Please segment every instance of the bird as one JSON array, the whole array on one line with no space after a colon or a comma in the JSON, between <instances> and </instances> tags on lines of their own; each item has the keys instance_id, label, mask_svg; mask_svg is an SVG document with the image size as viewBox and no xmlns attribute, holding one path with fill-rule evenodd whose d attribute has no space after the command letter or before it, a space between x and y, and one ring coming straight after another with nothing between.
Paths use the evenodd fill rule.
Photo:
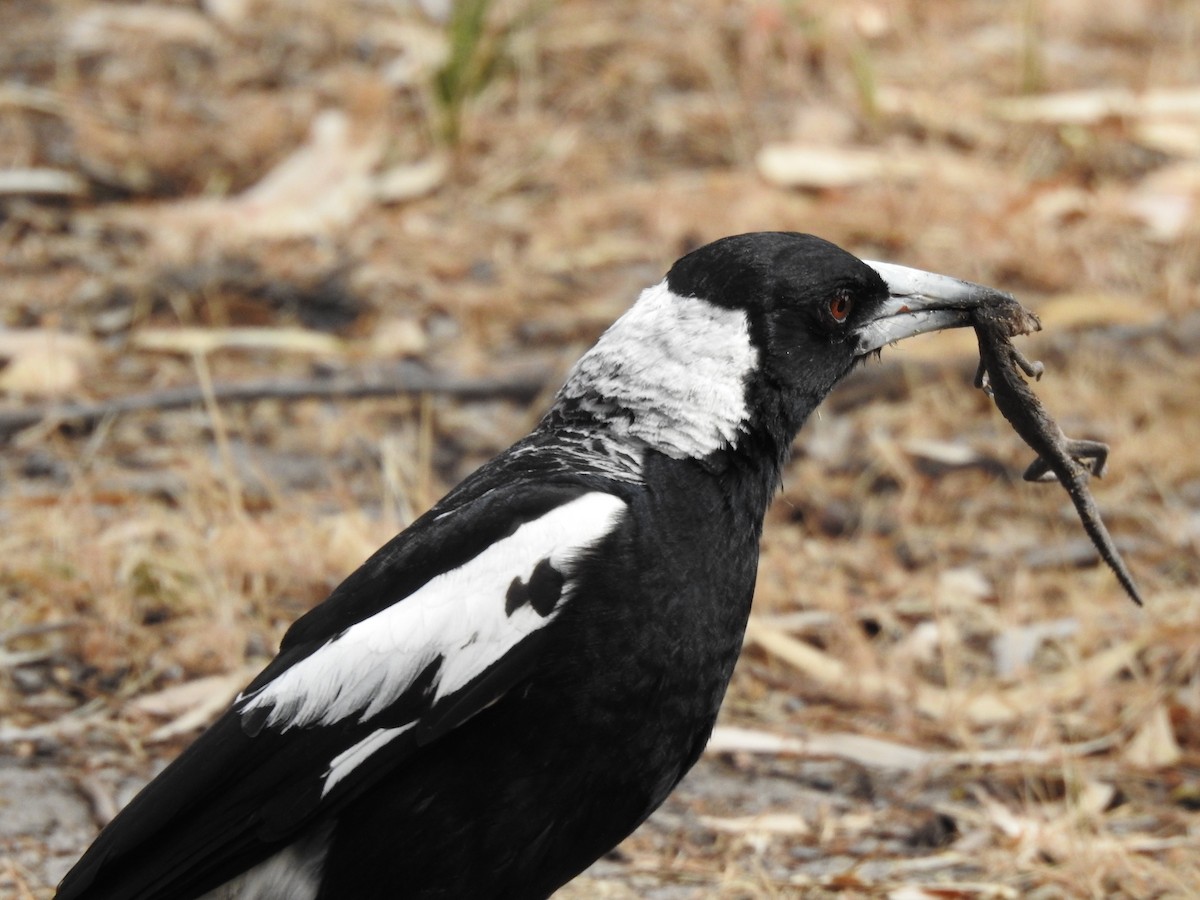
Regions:
<instances>
[{"instance_id":1,"label":"bird","mask_svg":"<svg viewBox=\"0 0 1200 900\"><path fill-rule=\"evenodd\" d=\"M898 265L865 261L819 237L791 232L757 232L724 237L684 255L597 339L575 365L534 430L465 479L289 627L277 655L216 720L107 825L58 886L58 900L327 900L357 898L538 900L549 896L624 839L660 805L702 754L739 655L754 590L764 517L798 430L844 375L891 343L925 332L970 325L970 310L1006 295L985 286Z\"/></svg>"}]
</instances>

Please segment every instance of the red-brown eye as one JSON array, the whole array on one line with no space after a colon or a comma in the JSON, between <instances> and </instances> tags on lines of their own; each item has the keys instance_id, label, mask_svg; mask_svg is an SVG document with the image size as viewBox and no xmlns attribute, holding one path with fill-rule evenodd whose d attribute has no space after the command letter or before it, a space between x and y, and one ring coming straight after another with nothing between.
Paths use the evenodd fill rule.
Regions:
<instances>
[{"instance_id":1,"label":"red-brown eye","mask_svg":"<svg viewBox=\"0 0 1200 900\"><path fill-rule=\"evenodd\" d=\"M838 293L830 301L829 308L830 313L834 320L839 323L844 322L849 316L853 306L853 302L850 296L844 293Z\"/></svg>"}]
</instances>

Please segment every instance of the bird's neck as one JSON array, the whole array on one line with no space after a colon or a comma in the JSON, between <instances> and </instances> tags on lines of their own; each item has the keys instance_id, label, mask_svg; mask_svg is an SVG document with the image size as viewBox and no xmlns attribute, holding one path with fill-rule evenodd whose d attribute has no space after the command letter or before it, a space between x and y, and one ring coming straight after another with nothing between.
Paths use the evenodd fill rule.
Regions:
<instances>
[{"instance_id":1,"label":"bird's neck","mask_svg":"<svg viewBox=\"0 0 1200 900\"><path fill-rule=\"evenodd\" d=\"M602 335L595 346L574 366L543 423L542 428L576 427L603 434L621 443L640 445L674 459L702 459L739 445L751 420L746 388L758 363L758 351L751 340L746 312L716 306L700 299L675 295L664 281L644 291L633 307Z\"/></svg>"}]
</instances>

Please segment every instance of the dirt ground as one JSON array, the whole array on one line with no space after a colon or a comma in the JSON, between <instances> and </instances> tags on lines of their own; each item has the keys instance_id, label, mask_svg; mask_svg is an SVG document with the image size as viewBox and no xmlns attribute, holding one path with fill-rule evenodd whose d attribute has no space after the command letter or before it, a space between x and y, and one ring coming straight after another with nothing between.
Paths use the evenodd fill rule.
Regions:
<instances>
[{"instance_id":1,"label":"dirt ground","mask_svg":"<svg viewBox=\"0 0 1200 900\"><path fill-rule=\"evenodd\" d=\"M450 0L194 0L168 4L11 0L0 4L0 896L43 899L103 822L200 729L270 655L287 625L468 471L528 430L571 360L683 251L730 232L771 229L812 231L857 252L1010 289L1041 315L1045 330L1022 345L1048 368L1036 390L1069 433L1111 443L1110 473L1094 486L1100 507L1148 601L1137 610L1097 560L1061 490L1019 480L1030 454L972 382L974 339L960 332L912 340L852 375L803 431L767 527L755 616L717 735L704 760L653 820L559 896L575 898L982 897L1200 897L1200 199L1200 6L1190 0L963 2L567 2Z\"/></svg>"}]
</instances>

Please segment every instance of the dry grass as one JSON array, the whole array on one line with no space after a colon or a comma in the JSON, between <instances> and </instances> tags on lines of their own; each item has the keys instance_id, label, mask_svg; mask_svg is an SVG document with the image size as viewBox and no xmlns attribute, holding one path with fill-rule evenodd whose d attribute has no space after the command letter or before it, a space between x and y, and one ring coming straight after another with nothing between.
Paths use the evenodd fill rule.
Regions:
<instances>
[{"instance_id":1,"label":"dry grass","mask_svg":"<svg viewBox=\"0 0 1200 900\"><path fill-rule=\"evenodd\" d=\"M766 533L755 633L736 676L723 721L783 735L833 736L818 757L732 751L712 756L666 809L568 896L1184 897L1199 892L1200 541L1200 215L1200 13L1184 2L853 3L832 8L771 2L496 4L457 116L453 145L434 83L447 58L446 28L392 4L253 0L155 6L61 0L0 13L0 170L54 169L65 196L0 195L0 313L8 330L0 387L9 403L105 397L163 386L352 369L411 356L440 371L473 374L562 367L683 249L730 232L770 228L815 231L858 252L1005 286L1042 314L1047 330L1027 345L1049 368L1038 392L1065 427L1112 443L1111 471L1096 495L1150 602L1133 610L1105 569L1076 562L1081 534L1060 491L1014 482L1027 453L969 379L973 344L961 334L931 337L892 352L837 394L803 433ZM418 397L354 403L275 402L116 418L89 429L32 428L7 443L0 482L0 765L71 777L98 818L192 734L192 721L272 651L287 624L465 473L528 429L539 407ZM53 823L0 833L0 885L17 896L44 897L93 825ZM1004 105L1005 98L1107 88L1148 92L1098 117L1077 96L1061 110ZM138 335L186 326L212 330L218 347L197 354L150 349ZM227 326L277 329L273 348L221 347ZM845 733L880 738L880 760L849 760ZM286 337L295 325L339 338L316 352ZM920 767L898 766L896 744L931 753ZM807 151L799 172L768 168L764 146L786 163ZM1163 92L1185 89L1192 101L1164 111Z\"/></svg>"}]
</instances>

